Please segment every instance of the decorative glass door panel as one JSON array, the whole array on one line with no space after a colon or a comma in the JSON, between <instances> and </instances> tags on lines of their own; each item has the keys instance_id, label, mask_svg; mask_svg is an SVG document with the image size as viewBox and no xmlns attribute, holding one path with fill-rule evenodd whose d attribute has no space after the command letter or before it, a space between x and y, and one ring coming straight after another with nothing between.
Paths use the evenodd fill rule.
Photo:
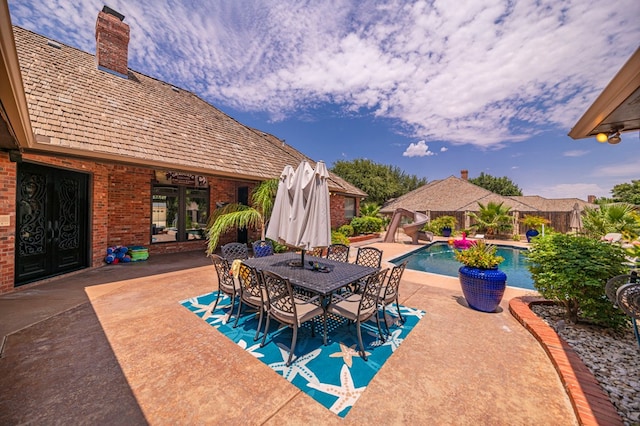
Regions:
<instances>
[{"instance_id":1,"label":"decorative glass door panel","mask_svg":"<svg viewBox=\"0 0 640 426\"><path fill-rule=\"evenodd\" d=\"M88 256L87 248L88 232L88 176L84 174L31 164L19 164L17 186L16 254L16 286L37 280L86 267Z\"/></svg>"}]
</instances>

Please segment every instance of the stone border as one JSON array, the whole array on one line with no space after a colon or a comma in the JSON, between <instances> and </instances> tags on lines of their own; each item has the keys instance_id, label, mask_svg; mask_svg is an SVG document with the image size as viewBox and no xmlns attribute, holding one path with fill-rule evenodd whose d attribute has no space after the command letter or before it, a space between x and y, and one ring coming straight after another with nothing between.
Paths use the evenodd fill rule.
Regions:
<instances>
[{"instance_id":1,"label":"stone border","mask_svg":"<svg viewBox=\"0 0 640 426\"><path fill-rule=\"evenodd\" d=\"M597 380L572 348L548 325L529 308L534 304L553 304L553 302L539 297L529 296L515 297L509 301L509 309L511 313L539 342L549 357L559 375L571 402L580 425L623 425L623 421L609 398L602 388Z\"/></svg>"},{"instance_id":2,"label":"stone border","mask_svg":"<svg viewBox=\"0 0 640 426\"><path fill-rule=\"evenodd\" d=\"M356 236L352 237L348 237L350 243L355 243L368 240L380 238L380 234L378 233L374 233L376 234L369 234Z\"/></svg>"}]
</instances>

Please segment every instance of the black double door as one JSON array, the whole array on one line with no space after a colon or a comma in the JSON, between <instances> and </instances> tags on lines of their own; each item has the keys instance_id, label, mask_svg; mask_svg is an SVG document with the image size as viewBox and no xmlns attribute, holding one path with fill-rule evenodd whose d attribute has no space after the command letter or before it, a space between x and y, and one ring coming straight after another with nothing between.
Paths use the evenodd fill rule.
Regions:
<instances>
[{"instance_id":1,"label":"black double door","mask_svg":"<svg viewBox=\"0 0 640 426\"><path fill-rule=\"evenodd\" d=\"M21 163L18 168L16 199L16 213L15 282L16 286L60 274L88 267L88 175L70 171L26 163Z\"/></svg>"}]
</instances>

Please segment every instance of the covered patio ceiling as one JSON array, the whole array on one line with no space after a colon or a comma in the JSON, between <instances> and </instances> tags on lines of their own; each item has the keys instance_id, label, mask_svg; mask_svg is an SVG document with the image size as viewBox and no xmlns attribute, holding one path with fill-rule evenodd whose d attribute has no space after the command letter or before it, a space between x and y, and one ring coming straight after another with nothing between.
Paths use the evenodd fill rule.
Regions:
<instances>
[{"instance_id":1,"label":"covered patio ceiling","mask_svg":"<svg viewBox=\"0 0 640 426\"><path fill-rule=\"evenodd\" d=\"M638 48L600 95L569 132L569 136L574 139L579 139L597 136L602 133L608 136L617 132L636 131L640 129L640 48Z\"/></svg>"}]
</instances>

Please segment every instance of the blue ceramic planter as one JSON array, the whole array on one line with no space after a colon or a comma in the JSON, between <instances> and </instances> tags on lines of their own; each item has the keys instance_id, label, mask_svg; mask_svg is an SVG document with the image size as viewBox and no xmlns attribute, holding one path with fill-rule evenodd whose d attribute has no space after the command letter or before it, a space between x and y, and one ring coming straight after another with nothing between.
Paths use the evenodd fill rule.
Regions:
<instances>
[{"instance_id":1,"label":"blue ceramic planter","mask_svg":"<svg viewBox=\"0 0 640 426\"><path fill-rule=\"evenodd\" d=\"M527 239L527 242L530 242L532 238L539 235L539 233L538 231L534 229L529 229L531 230L526 231L525 235Z\"/></svg>"},{"instance_id":2,"label":"blue ceramic planter","mask_svg":"<svg viewBox=\"0 0 640 426\"><path fill-rule=\"evenodd\" d=\"M505 273L497 268L491 269L481 269L462 266L459 270L459 278L464 296L469 306L476 310L484 312L494 312L497 308L503 296L506 286L507 277Z\"/></svg>"}]
</instances>

